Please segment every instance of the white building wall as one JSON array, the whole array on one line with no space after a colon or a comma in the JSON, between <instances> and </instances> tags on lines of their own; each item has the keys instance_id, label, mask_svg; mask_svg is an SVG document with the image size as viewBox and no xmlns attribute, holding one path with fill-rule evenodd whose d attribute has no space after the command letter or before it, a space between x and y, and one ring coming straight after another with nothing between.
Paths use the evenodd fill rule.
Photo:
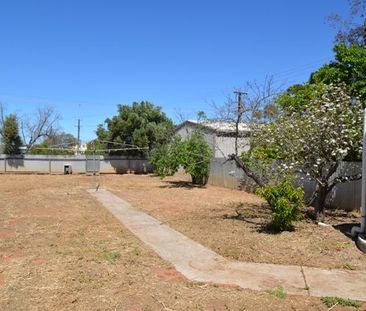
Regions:
<instances>
[{"instance_id":1,"label":"white building wall","mask_svg":"<svg viewBox=\"0 0 366 311\"><path fill-rule=\"evenodd\" d=\"M216 136L215 141L215 158L222 158L226 157L231 154L235 153L235 137L221 136ZM249 149L249 139L246 137L241 137L239 138L238 139L238 154L240 154L244 151L248 151Z\"/></svg>"},{"instance_id":2,"label":"white building wall","mask_svg":"<svg viewBox=\"0 0 366 311\"><path fill-rule=\"evenodd\" d=\"M209 145L212 151L214 158L222 158L226 157L230 154L235 153L235 137L227 136L219 136L213 131L207 131L204 136L206 141ZM190 136L197 128L196 126L188 123L186 124L178 130L177 130L176 134L180 135L184 139ZM249 137L238 137L238 152L239 154L245 151L249 150Z\"/></svg>"},{"instance_id":3,"label":"white building wall","mask_svg":"<svg viewBox=\"0 0 366 311\"><path fill-rule=\"evenodd\" d=\"M187 138L196 130L197 130L197 127L190 124L186 124L186 125L182 127L177 131L176 130L176 134L182 137L182 139L186 139ZM213 133L209 132L205 132L204 137L205 141L209 144L210 148L211 148L213 157L214 157L215 151L215 143L216 135Z\"/></svg>"},{"instance_id":4,"label":"white building wall","mask_svg":"<svg viewBox=\"0 0 366 311\"><path fill-rule=\"evenodd\" d=\"M185 139L190 136L190 135L196 128L196 127L189 124L186 124L186 125L182 127L177 131L176 130L176 135L178 135Z\"/></svg>"}]
</instances>

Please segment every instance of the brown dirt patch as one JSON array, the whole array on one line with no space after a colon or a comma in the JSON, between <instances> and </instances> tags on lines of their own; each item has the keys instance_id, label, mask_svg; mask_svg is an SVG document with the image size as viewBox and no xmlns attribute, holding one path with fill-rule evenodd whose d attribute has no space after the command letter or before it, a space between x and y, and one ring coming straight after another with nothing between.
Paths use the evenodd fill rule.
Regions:
<instances>
[{"instance_id":1,"label":"brown dirt patch","mask_svg":"<svg viewBox=\"0 0 366 311\"><path fill-rule=\"evenodd\" d=\"M24 252L19 250L13 250L2 254L0 258L0 263L5 263L5 264L14 262L18 262L22 260L25 256Z\"/></svg>"},{"instance_id":2,"label":"brown dirt patch","mask_svg":"<svg viewBox=\"0 0 366 311\"><path fill-rule=\"evenodd\" d=\"M186 282L188 281L183 275L173 268L166 269L160 268L156 268L151 271L164 280L168 282Z\"/></svg>"},{"instance_id":3,"label":"brown dirt patch","mask_svg":"<svg viewBox=\"0 0 366 311\"><path fill-rule=\"evenodd\" d=\"M32 264L37 265L43 265L47 264L48 261L46 259L42 258L37 258L33 260L32 263Z\"/></svg>"},{"instance_id":4,"label":"brown dirt patch","mask_svg":"<svg viewBox=\"0 0 366 311\"><path fill-rule=\"evenodd\" d=\"M0 230L0 240L8 239L9 238L15 235L15 232L13 230L7 229L2 229L4 230Z\"/></svg>"},{"instance_id":5,"label":"brown dirt patch","mask_svg":"<svg viewBox=\"0 0 366 311\"><path fill-rule=\"evenodd\" d=\"M169 310L209 310L209 308L226 306L226 310L327 310L319 299L310 297L290 297L280 299L266 293L187 281L178 277L169 264L161 259L128 231L96 201L85 190L91 186L91 178L86 176L1 175L0 176L0 228L15 228L16 234L0 242L0 310ZM180 187L149 177L107 175L100 178L101 186L109 188L138 207L168 223L175 228L210 246L215 250L220 246L225 252L235 245L232 241L226 248L227 239L219 243L220 235L233 230L224 230L228 220L221 216L227 213L226 203L243 198L243 193L218 188L196 189ZM241 235L240 226L245 226L243 222L231 220L237 227L230 237ZM237 238L236 249L242 249L242 241ZM248 195L249 202L257 202L258 198ZM212 226L218 226L215 231Z\"/></svg>"}]
</instances>

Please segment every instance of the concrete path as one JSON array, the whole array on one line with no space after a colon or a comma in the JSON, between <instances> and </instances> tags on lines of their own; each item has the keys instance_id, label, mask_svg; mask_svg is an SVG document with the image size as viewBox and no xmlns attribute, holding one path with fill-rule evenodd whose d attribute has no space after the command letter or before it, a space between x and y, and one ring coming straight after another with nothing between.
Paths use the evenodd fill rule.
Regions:
<instances>
[{"instance_id":1,"label":"concrete path","mask_svg":"<svg viewBox=\"0 0 366 311\"><path fill-rule=\"evenodd\" d=\"M366 301L366 271L358 271L328 270L307 267L230 261L185 236L143 212L134 208L127 202L105 190L99 188L99 192L88 191L95 197L126 227L142 241L151 247L162 258L168 261L189 280L222 284L230 284L254 290L272 290L280 285L290 294L295 294L317 296L334 296Z\"/></svg>"}]
</instances>

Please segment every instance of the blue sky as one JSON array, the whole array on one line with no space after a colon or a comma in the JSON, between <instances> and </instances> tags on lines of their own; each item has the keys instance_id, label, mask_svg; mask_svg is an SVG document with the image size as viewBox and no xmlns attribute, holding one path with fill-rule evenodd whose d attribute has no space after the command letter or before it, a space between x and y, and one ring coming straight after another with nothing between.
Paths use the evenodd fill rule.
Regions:
<instances>
[{"instance_id":1,"label":"blue sky","mask_svg":"<svg viewBox=\"0 0 366 311\"><path fill-rule=\"evenodd\" d=\"M64 131L76 134L77 118L81 119L81 138L87 140L93 138L96 125L117 113L117 104L129 104L134 101L148 100L161 107L167 115L177 121L177 114L182 113L189 118L193 118L200 109L211 115L211 101L221 104L234 88L240 88L248 80L261 81L266 74L273 74L276 82L285 85L305 81L312 71L333 58L332 48L335 31L325 20L330 13L347 14L348 10L347 0L320 0L297 1L292 0L222 1L197 1L86 0L42 0L0 0L0 100L6 107L8 113L29 114L41 105L53 105L63 118L60 124Z\"/></svg>"}]
</instances>

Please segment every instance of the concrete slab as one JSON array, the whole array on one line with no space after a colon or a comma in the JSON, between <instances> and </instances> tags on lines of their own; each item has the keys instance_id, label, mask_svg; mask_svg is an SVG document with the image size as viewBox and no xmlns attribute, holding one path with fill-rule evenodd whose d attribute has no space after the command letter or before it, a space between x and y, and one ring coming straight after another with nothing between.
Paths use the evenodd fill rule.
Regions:
<instances>
[{"instance_id":1,"label":"concrete slab","mask_svg":"<svg viewBox=\"0 0 366 311\"><path fill-rule=\"evenodd\" d=\"M93 190L88 191L96 198L127 228L141 240L148 245L162 258L168 261L181 273L189 279L195 281L234 285L255 290L271 290L281 285L287 293L292 294L323 296L335 296L366 301L366 276L364 271L360 272L335 270L325 270L313 268L294 266L240 262L230 261L180 233L147 214L132 207L128 202L105 190L101 189L97 192Z\"/></svg>"},{"instance_id":2,"label":"concrete slab","mask_svg":"<svg viewBox=\"0 0 366 311\"><path fill-rule=\"evenodd\" d=\"M334 296L365 301L366 299L366 271L356 271L334 270L326 270L308 267L303 267L309 289L310 295L319 297L326 296Z\"/></svg>"}]
</instances>

